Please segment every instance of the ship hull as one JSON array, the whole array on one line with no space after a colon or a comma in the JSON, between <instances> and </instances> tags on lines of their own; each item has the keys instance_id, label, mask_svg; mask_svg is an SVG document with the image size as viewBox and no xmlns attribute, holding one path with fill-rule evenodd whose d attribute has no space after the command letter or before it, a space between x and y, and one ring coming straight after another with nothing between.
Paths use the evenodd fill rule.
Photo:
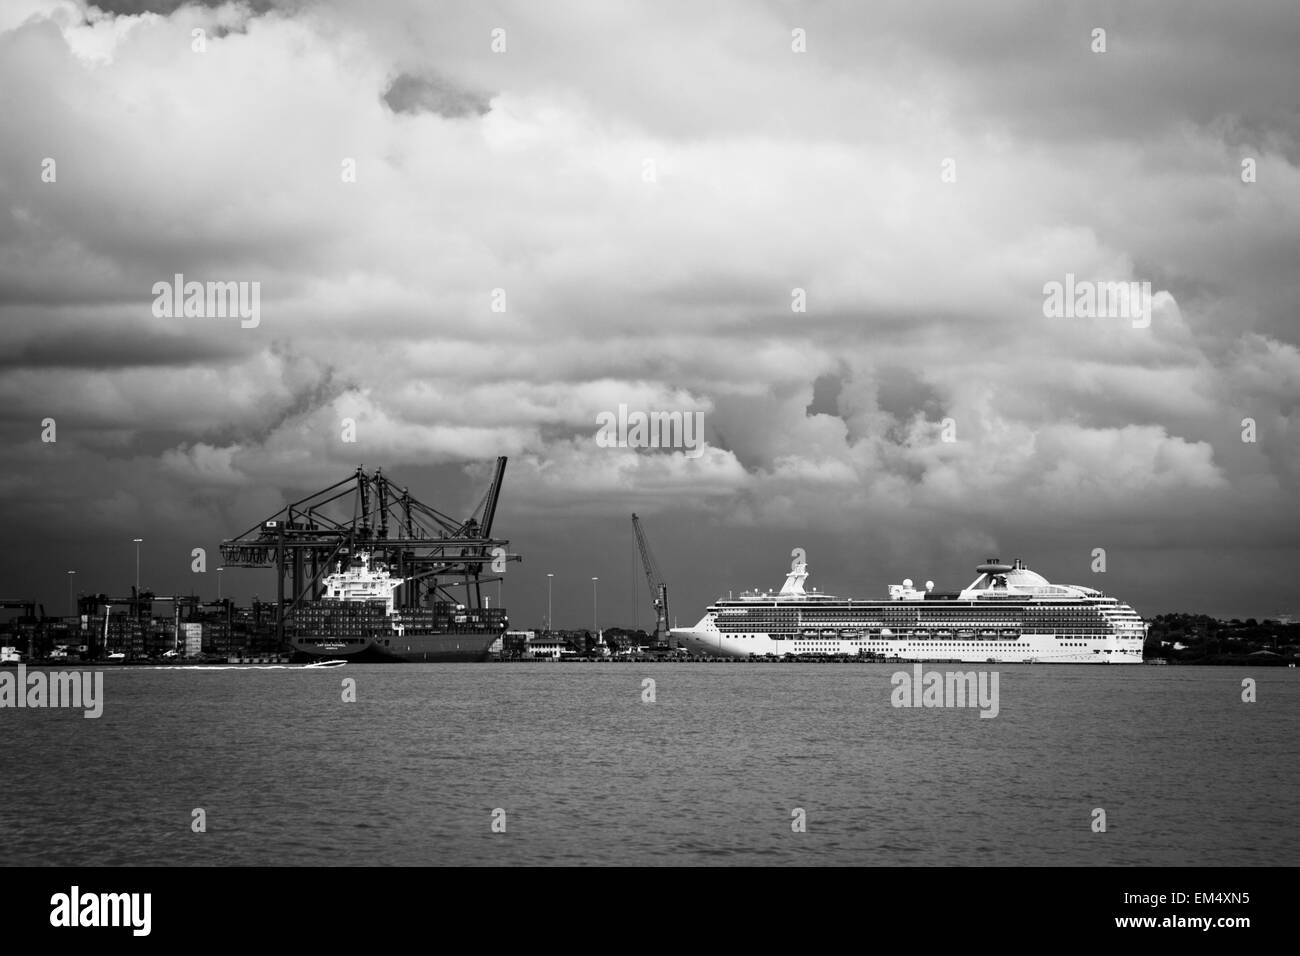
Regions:
<instances>
[{"instance_id":1,"label":"ship hull","mask_svg":"<svg viewBox=\"0 0 1300 956\"><path fill-rule=\"evenodd\" d=\"M339 659L355 663L393 663L478 662L487 660L490 647L501 636L496 633L462 632L446 632L437 634L392 636L379 639L342 641L331 637L304 636L295 638L292 642L295 657L299 660Z\"/></svg>"},{"instance_id":2,"label":"ship hull","mask_svg":"<svg viewBox=\"0 0 1300 956\"><path fill-rule=\"evenodd\" d=\"M724 633L706 621L694 629L674 629L671 634L675 642L692 653L704 656L745 659L768 656L778 657L811 655L844 656L868 655L887 661L984 663L1141 664L1143 659L1142 639L1107 637L1088 640L1063 639L1053 635L1023 635L1016 639L990 640L954 639L914 640L864 639L859 640L818 638L776 640L763 634L738 635Z\"/></svg>"}]
</instances>

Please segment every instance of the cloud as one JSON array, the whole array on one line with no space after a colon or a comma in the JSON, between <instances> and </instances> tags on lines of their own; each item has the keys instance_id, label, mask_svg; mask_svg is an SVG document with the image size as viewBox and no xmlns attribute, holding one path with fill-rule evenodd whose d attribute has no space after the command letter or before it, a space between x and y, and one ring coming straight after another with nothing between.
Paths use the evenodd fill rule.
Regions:
<instances>
[{"instance_id":1,"label":"cloud","mask_svg":"<svg viewBox=\"0 0 1300 956\"><path fill-rule=\"evenodd\" d=\"M489 98L455 87L442 77L401 74L395 78L383 95L383 99L394 112L415 114L425 112L451 118L482 115L490 109Z\"/></svg>"},{"instance_id":2,"label":"cloud","mask_svg":"<svg viewBox=\"0 0 1300 956\"><path fill-rule=\"evenodd\" d=\"M0 434L22 473L7 509L32 506L72 538L82 505L107 532L148 514L144 496L170 515L197 506L213 535L363 462L427 474L508 453L513 458L508 506L525 526L544 515L621 515L630 505L679 519L702 553L704 527L805 534L852 557L866 527L883 553L951 550L1048 527L1074 544L1101 527L1134 550L1181 534L1190 510L1226 549L1297 545L1269 516L1288 506L1300 469L1294 437L1300 374L1294 318L1300 202L1295 109L1284 96L1298 17L1278 3L1236 17L1202 5L1051 13L1029 3L992 3L975 20L905 3L868 17L852 5L723 4L719 17L642 5L454 6L432 19L419 3L90 6L21 0L0 18L0 89L8 90L0 154ZM594 416L622 405L705 412L706 451L699 459L599 448ZM1119 319L1045 319L1042 286L1069 273L1102 281L1149 281L1157 296L1150 329ZM179 272L195 280L260 282L262 324L151 315L152 285ZM58 456L32 442L45 415L59 419ZM1106 55L1087 49L1093 25L1109 30ZM40 487L58 489L60 509L33 504ZM808 29L808 54L790 52L794 26ZM1259 442L1241 442L1241 418L1259 421ZM1257 182L1239 177L1245 153L1259 158ZM507 53L490 49L496 27L507 30ZM196 488L225 502L196 504Z\"/></svg>"}]
</instances>

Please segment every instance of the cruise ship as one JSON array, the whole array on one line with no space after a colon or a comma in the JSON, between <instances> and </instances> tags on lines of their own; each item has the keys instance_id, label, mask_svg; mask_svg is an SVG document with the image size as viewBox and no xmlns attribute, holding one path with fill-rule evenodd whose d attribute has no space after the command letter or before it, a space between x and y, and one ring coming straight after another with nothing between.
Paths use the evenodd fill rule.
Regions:
<instances>
[{"instance_id":1,"label":"cruise ship","mask_svg":"<svg viewBox=\"0 0 1300 956\"><path fill-rule=\"evenodd\" d=\"M339 561L334 572L323 579L323 598L302 603L293 612L291 643L298 659L339 659L356 662L441 662L485 660L492 645L504 635L509 620L502 608L468 608L464 605L440 600L427 607L397 608L393 593L408 580L391 574L384 562L375 561L371 552L358 552L346 565Z\"/></svg>"},{"instance_id":2,"label":"cruise ship","mask_svg":"<svg viewBox=\"0 0 1300 956\"><path fill-rule=\"evenodd\" d=\"M932 581L917 589L910 578L889 587L887 600L843 599L803 587L809 575L807 564L796 559L780 592L745 592L737 599L718 599L694 628L674 628L671 633L677 644L698 655L739 658L797 655L866 655L878 660L997 663L1141 663L1147 625L1130 606L1093 588L1052 583L1017 559L1008 565L993 557L977 567L978 578L960 592L936 593Z\"/></svg>"}]
</instances>

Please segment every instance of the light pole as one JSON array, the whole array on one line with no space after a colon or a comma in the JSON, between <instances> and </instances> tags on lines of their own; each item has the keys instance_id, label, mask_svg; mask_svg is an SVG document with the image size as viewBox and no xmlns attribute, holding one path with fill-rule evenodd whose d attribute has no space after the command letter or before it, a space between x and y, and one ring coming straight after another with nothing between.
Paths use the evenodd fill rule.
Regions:
<instances>
[{"instance_id":1,"label":"light pole","mask_svg":"<svg viewBox=\"0 0 1300 956\"><path fill-rule=\"evenodd\" d=\"M73 577L77 572L74 570L67 570L68 577L69 603L70 616L76 617L76 608L73 593Z\"/></svg>"},{"instance_id":2,"label":"light pole","mask_svg":"<svg viewBox=\"0 0 1300 956\"><path fill-rule=\"evenodd\" d=\"M140 545L144 539L135 537L133 540L136 546L136 575L135 598L135 604L134 611L137 618L139 617L140 603Z\"/></svg>"},{"instance_id":3,"label":"light pole","mask_svg":"<svg viewBox=\"0 0 1300 956\"><path fill-rule=\"evenodd\" d=\"M592 576L593 588L593 637L598 630L597 622L598 618L597 609L597 587L598 577Z\"/></svg>"},{"instance_id":4,"label":"light pole","mask_svg":"<svg viewBox=\"0 0 1300 956\"><path fill-rule=\"evenodd\" d=\"M553 632L552 608L552 585L553 573L547 573L548 583L548 611L546 623L547 623L547 633Z\"/></svg>"},{"instance_id":5,"label":"light pole","mask_svg":"<svg viewBox=\"0 0 1300 956\"><path fill-rule=\"evenodd\" d=\"M217 574L218 596L218 602L220 605L222 598L222 583L221 573L225 570L223 566L216 569Z\"/></svg>"}]
</instances>

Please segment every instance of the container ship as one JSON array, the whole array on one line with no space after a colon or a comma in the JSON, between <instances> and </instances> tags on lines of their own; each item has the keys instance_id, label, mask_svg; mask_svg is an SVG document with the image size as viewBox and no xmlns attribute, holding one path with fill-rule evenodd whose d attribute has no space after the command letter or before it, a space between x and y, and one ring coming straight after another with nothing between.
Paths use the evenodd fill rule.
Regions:
<instances>
[{"instance_id":1,"label":"container ship","mask_svg":"<svg viewBox=\"0 0 1300 956\"><path fill-rule=\"evenodd\" d=\"M745 592L737 599L718 599L694 628L673 628L674 641L694 653L733 658L798 655L868 655L882 660L1006 663L1141 663L1147 625L1130 606L1089 587L1051 583L1016 559L1011 565L992 558L977 567L978 578L960 592L936 593L932 581L917 589L910 578L889 587L887 600L843 599L803 588L809 574L806 562L794 563L780 592Z\"/></svg>"},{"instance_id":2,"label":"container ship","mask_svg":"<svg viewBox=\"0 0 1300 956\"><path fill-rule=\"evenodd\" d=\"M466 662L486 660L491 646L504 635L509 621L503 608L473 608L447 601L435 601L425 607L395 607L394 592L410 579L393 576L383 562L374 560L372 553L363 550L352 557L346 567L339 561L334 572L324 577L322 598L301 602L294 612L293 635L289 638L298 659L338 659L356 662Z\"/></svg>"}]
</instances>

